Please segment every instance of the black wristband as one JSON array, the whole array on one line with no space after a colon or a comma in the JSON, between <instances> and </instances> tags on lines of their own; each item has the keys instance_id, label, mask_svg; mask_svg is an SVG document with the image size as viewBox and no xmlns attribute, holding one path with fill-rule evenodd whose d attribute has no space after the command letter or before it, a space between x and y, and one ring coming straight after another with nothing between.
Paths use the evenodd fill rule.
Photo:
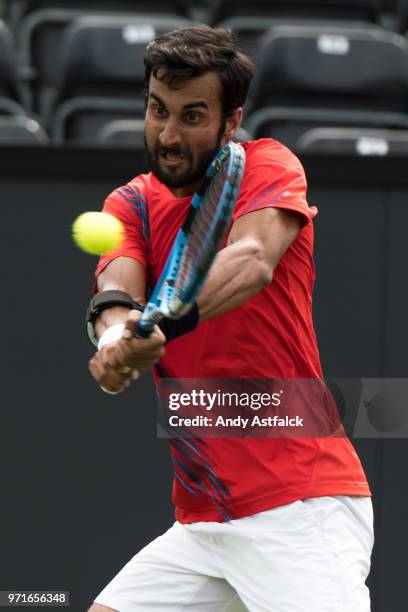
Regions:
<instances>
[{"instance_id":1,"label":"black wristband","mask_svg":"<svg viewBox=\"0 0 408 612\"><path fill-rule=\"evenodd\" d=\"M190 311L185 315L177 319L170 319L166 318L160 321L158 325L165 336L168 343L169 342L194 330L197 326L199 322L199 310L196 302L194 303Z\"/></svg>"},{"instance_id":2,"label":"black wristband","mask_svg":"<svg viewBox=\"0 0 408 612\"><path fill-rule=\"evenodd\" d=\"M131 310L138 310L143 312L144 308L132 299L130 295L125 292L117 290L107 290L97 294L92 298L86 313L86 330L89 339L94 346L98 346L98 341L95 334L94 325L95 320L103 310L116 306L122 306L127 307Z\"/></svg>"}]
</instances>

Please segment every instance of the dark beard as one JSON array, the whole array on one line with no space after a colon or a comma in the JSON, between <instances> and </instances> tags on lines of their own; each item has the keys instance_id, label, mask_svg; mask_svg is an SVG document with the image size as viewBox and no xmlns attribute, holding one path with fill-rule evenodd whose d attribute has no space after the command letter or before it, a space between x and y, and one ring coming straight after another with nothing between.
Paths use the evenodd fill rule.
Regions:
<instances>
[{"instance_id":1,"label":"dark beard","mask_svg":"<svg viewBox=\"0 0 408 612\"><path fill-rule=\"evenodd\" d=\"M225 127L222 125L217 136L217 140L213 148L205 150L200 156L195 167L191 165L193 161L193 156L188 148L178 146L170 148L164 147L158 142L152 152L149 148L145 137L145 155L148 163L152 171L158 179L161 182L170 188L180 188L196 182L203 178L208 167L218 151L219 150L222 137ZM170 172L165 171L161 168L159 160L161 154L165 154L170 152L181 155L190 162L190 168L180 175L173 177Z\"/></svg>"}]
</instances>

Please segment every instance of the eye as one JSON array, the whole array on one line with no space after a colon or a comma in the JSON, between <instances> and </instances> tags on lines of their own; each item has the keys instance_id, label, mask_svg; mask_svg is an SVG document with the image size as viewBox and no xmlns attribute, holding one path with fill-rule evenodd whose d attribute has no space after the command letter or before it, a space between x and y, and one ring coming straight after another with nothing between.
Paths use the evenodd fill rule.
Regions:
<instances>
[{"instance_id":1,"label":"eye","mask_svg":"<svg viewBox=\"0 0 408 612\"><path fill-rule=\"evenodd\" d=\"M202 117L203 116L199 113L194 111L188 111L185 116L187 121L191 123L196 123L200 121Z\"/></svg>"},{"instance_id":2,"label":"eye","mask_svg":"<svg viewBox=\"0 0 408 612\"><path fill-rule=\"evenodd\" d=\"M155 105L151 107L151 111L153 115L157 117L161 117L165 116L166 112L166 108L160 105Z\"/></svg>"}]
</instances>

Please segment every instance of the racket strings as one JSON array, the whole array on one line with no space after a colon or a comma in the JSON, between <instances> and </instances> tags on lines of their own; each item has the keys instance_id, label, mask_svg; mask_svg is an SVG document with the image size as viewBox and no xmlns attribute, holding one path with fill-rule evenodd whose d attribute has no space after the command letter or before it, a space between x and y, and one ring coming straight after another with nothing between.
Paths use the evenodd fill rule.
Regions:
<instances>
[{"instance_id":1,"label":"racket strings","mask_svg":"<svg viewBox=\"0 0 408 612\"><path fill-rule=\"evenodd\" d=\"M227 227L225 216L230 214L231 205L235 198L242 174L244 160L242 156L236 156L232 171L227 177L228 163L228 156L214 178L210 183L205 194L205 204L196 213L191 225L189 239L184 252L175 287L176 294L185 291L192 280L193 274L200 267L201 273L205 273L210 252L219 246ZM223 196L223 206L218 210L219 202Z\"/></svg>"},{"instance_id":2,"label":"racket strings","mask_svg":"<svg viewBox=\"0 0 408 612\"><path fill-rule=\"evenodd\" d=\"M197 267L198 262L202 256L204 246L208 240L209 235L213 224L218 202L221 196L226 177L225 170L223 173L217 174L217 178L210 183L205 194L206 201L206 205L197 211L191 226L188 244L183 254L183 259L180 265L179 273L176 280L175 290L181 290L185 285L187 280L191 278L192 273Z\"/></svg>"},{"instance_id":3,"label":"racket strings","mask_svg":"<svg viewBox=\"0 0 408 612\"><path fill-rule=\"evenodd\" d=\"M216 215L218 203L221 198L227 181L234 177L227 177L226 173L228 160L225 161L224 166L219 172L214 180L208 186L205 196L205 205L198 210L192 224L188 248L186 251L186 256L185 265L189 267L194 267L201 255L203 247L208 241L214 221ZM224 199L224 206L228 206L228 201ZM228 196L231 192L226 190Z\"/></svg>"}]
</instances>

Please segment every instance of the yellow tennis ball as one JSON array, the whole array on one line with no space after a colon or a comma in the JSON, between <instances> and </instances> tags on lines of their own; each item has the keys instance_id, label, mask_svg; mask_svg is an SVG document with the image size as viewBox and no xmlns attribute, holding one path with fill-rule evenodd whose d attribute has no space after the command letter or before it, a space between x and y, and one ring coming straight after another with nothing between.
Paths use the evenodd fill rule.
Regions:
<instances>
[{"instance_id":1,"label":"yellow tennis ball","mask_svg":"<svg viewBox=\"0 0 408 612\"><path fill-rule=\"evenodd\" d=\"M79 248L88 253L95 255L105 254L119 247L123 237L123 225L117 218L112 215L101 212L85 212L76 218L72 226L72 233L73 239Z\"/></svg>"}]
</instances>

